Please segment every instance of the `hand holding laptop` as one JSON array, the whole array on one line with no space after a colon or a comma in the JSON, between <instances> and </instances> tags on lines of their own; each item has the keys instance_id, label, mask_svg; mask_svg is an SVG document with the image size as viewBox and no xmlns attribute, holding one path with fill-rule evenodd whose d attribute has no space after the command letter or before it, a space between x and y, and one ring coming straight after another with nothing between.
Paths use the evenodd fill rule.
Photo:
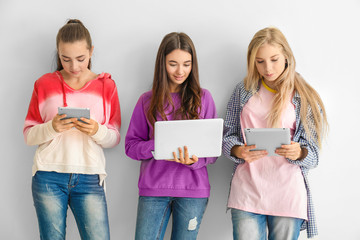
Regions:
<instances>
[{"instance_id":1,"label":"hand holding laptop","mask_svg":"<svg viewBox=\"0 0 360 240\"><path fill-rule=\"evenodd\" d=\"M223 127L223 119L219 118L215 119L207 119L185 120L157 121L154 127L154 139L155 141L153 155L155 160L163 160L167 159L179 162L186 162L190 164L196 162L196 158L216 157L221 155ZM186 146L183 151L181 147ZM181 152L182 158L180 155Z\"/></svg>"},{"instance_id":2,"label":"hand holding laptop","mask_svg":"<svg viewBox=\"0 0 360 240\"><path fill-rule=\"evenodd\" d=\"M181 147L178 148L179 152L179 159L177 156L176 152L173 152L174 159L169 160L169 161L173 161L186 165L190 165L196 163L198 161L198 157L196 155L192 155L191 159L189 156L188 146L184 146L184 153L183 155L183 151Z\"/></svg>"}]
</instances>

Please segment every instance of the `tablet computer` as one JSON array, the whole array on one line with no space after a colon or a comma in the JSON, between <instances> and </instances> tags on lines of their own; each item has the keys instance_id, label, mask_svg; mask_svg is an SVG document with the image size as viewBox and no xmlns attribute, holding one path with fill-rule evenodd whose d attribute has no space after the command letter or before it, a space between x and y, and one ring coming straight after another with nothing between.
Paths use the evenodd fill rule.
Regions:
<instances>
[{"instance_id":1,"label":"tablet computer","mask_svg":"<svg viewBox=\"0 0 360 240\"><path fill-rule=\"evenodd\" d=\"M155 122L154 129L155 150L152 152L155 159L159 160L166 159L173 159L173 151L179 156L178 148L188 146L189 156L195 155L200 158L203 157L217 157L221 155L223 130L223 119L219 118L214 119L207 119L185 120L159 121Z\"/></svg>"},{"instance_id":2,"label":"tablet computer","mask_svg":"<svg viewBox=\"0 0 360 240\"><path fill-rule=\"evenodd\" d=\"M58 107L58 114L60 115L64 114L68 115L64 118L62 119L75 118L76 118L81 121L80 119L81 117L85 118L90 119L90 109L88 108L83 108L65 107Z\"/></svg>"},{"instance_id":3,"label":"tablet computer","mask_svg":"<svg viewBox=\"0 0 360 240\"><path fill-rule=\"evenodd\" d=\"M280 156L274 152L276 149L281 147L281 145L287 145L291 143L290 130L289 128L245 128L244 131L247 145L256 145L256 149L252 150L267 150L269 156Z\"/></svg>"}]
</instances>

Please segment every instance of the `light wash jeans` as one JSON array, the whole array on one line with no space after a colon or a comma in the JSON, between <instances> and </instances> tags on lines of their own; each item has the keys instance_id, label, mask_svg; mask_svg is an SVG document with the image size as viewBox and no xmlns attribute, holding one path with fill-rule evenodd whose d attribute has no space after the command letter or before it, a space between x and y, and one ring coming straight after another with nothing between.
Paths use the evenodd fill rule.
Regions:
<instances>
[{"instance_id":1,"label":"light wash jeans","mask_svg":"<svg viewBox=\"0 0 360 240\"><path fill-rule=\"evenodd\" d=\"M301 226L304 220L296 218L274 216L257 214L236 209L232 208L231 211L233 227L233 236L234 240L267 240L265 239L274 240L297 240L299 236Z\"/></svg>"},{"instance_id":2,"label":"light wash jeans","mask_svg":"<svg viewBox=\"0 0 360 240\"><path fill-rule=\"evenodd\" d=\"M188 198L166 197L149 197L139 196L135 238L135 240L162 240L164 236L171 213L172 213L173 217L171 240L195 240L197 236L203 215L205 211L208 202L208 198Z\"/></svg>"},{"instance_id":3,"label":"light wash jeans","mask_svg":"<svg viewBox=\"0 0 360 240\"><path fill-rule=\"evenodd\" d=\"M67 210L69 205L74 215L80 235L82 240L105 240L110 239L109 227L107 209L107 205L104 190L99 184L99 175L73 174L52 172L38 171L32 179L32 191L35 209L37 214L40 234L40 239L52 240L65 239Z\"/></svg>"}]
</instances>

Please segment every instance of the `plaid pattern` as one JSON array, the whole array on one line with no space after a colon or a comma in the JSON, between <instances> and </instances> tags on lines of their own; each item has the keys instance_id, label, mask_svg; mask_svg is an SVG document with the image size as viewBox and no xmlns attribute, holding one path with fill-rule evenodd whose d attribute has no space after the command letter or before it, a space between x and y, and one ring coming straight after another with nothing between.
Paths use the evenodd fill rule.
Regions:
<instances>
[{"instance_id":1,"label":"plaid pattern","mask_svg":"<svg viewBox=\"0 0 360 240\"><path fill-rule=\"evenodd\" d=\"M295 106L296 116L296 129L293 137L293 141L300 143L301 147L308 149L308 153L305 159L295 161L288 159L287 160L291 163L299 166L302 172L307 192L307 209L308 221L304 221L301 230L307 229L307 234L308 238L312 238L318 234L315 217L314 207L311 194L309 182L307 176L310 168L314 168L318 165L319 155L319 148L316 142L317 136L312 124L314 124L311 110L308 111L308 119L310 124L309 128L313 138L310 139L306 134L304 127L301 123L300 118L300 112L301 100L299 95L296 91L292 101ZM228 103L224 125L223 148L223 152L225 156L235 162L233 172L233 176L236 169L239 164L243 164L245 161L241 159L231 156L231 150L234 145L244 145L244 142L241 130L240 117L241 112L244 106L253 94L245 90L244 83L242 80L235 88Z\"/></svg>"}]
</instances>

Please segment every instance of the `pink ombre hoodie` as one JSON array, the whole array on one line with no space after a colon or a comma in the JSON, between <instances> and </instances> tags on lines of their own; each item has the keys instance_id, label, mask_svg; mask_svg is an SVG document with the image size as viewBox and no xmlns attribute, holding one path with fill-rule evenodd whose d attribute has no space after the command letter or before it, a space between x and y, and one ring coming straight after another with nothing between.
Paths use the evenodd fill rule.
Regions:
<instances>
[{"instance_id":1,"label":"pink ombre hoodie","mask_svg":"<svg viewBox=\"0 0 360 240\"><path fill-rule=\"evenodd\" d=\"M99 74L97 78L86 83L85 86L78 90L73 89L65 83L60 72L56 71L57 72L45 74L35 82L33 92L23 130L25 141L28 145L38 145L35 155L32 171L34 176L37 170L46 171L53 171L67 173L100 174L100 185L106 177L105 166L105 160L103 149L113 147L119 143L120 139L120 135L119 131L121 122L120 108L117 90L115 83L111 78L110 74L104 73ZM58 134L52 127L52 120L58 111L58 107L62 106L88 108L90 108L90 117L99 123L99 128L97 133L91 137L74 128Z\"/></svg>"}]
</instances>

